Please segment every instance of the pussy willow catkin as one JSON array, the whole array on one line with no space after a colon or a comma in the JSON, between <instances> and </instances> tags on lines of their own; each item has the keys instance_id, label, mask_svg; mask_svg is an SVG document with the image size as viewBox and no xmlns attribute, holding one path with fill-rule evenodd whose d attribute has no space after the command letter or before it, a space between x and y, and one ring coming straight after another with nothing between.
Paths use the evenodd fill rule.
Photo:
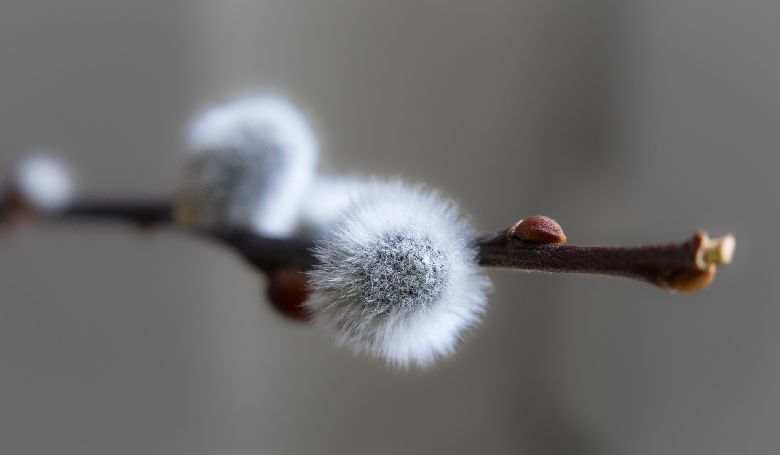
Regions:
<instances>
[{"instance_id":1,"label":"pussy willow catkin","mask_svg":"<svg viewBox=\"0 0 780 455\"><path fill-rule=\"evenodd\" d=\"M303 113L289 101L273 95L260 95L238 99L206 110L193 121L189 133L189 143L184 175L177 199L176 212L179 222L204 228L226 227L231 228L241 227L266 236L275 237L287 236L296 228L300 209L315 174L319 152L316 137Z\"/></svg>"},{"instance_id":2,"label":"pussy willow catkin","mask_svg":"<svg viewBox=\"0 0 780 455\"><path fill-rule=\"evenodd\" d=\"M10 174L8 183L14 192L36 211L42 213L48 213L55 212L65 207L74 198L76 186L71 172L65 164L48 151L35 151L17 163Z\"/></svg>"},{"instance_id":3,"label":"pussy willow catkin","mask_svg":"<svg viewBox=\"0 0 780 455\"><path fill-rule=\"evenodd\" d=\"M375 182L368 187L342 215L331 231L321 239L314 253L318 262L308 274L312 293L306 304L315 322L333 332L338 342L356 351L380 357L396 365L426 365L452 352L464 332L478 322L484 310L489 282L477 266L475 249L469 244L474 235L469 225L458 213L452 202L431 191L397 182Z\"/></svg>"}]
</instances>

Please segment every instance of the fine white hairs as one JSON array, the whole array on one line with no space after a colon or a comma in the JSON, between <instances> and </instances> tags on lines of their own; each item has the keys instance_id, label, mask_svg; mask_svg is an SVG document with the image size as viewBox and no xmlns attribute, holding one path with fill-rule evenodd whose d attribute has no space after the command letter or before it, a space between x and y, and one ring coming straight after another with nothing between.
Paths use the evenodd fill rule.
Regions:
<instances>
[{"instance_id":1,"label":"fine white hairs","mask_svg":"<svg viewBox=\"0 0 780 455\"><path fill-rule=\"evenodd\" d=\"M30 204L34 209L44 213L59 211L72 201L75 191L75 184L71 173L65 164L46 151L37 151L22 159L14 168L10 178L10 183L12 187L26 203Z\"/></svg>"},{"instance_id":2,"label":"fine white hairs","mask_svg":"<svg viewBox=\"0 0 780 455\"><path fill-rule=\"evenodd\" d=\"M301 229L305 235L317 239L327 234L336 224L351 204L358 200L360 195L367 190L374 187L371 180L350 176L318 175L312 185L309 193L305 200L301 210L300 223Z\"/></svg>"},{"instance_id":3,"label":"fine white hairs","mask_svg":"<svg viewBox=\"0 0 780 455\"><path fill-rule=\"evenodd\" d=\"M193 121L189 133L189 156L186 163L185 177L177 202L177 217L180 222L207 228L220 227L242 227L266 236L281 237L289 235L297 225L300 208L315 174L318 157L318 144L314 133L306 118L298 108L283 98L265 94L236 100L208 109Z\"/></svg>"},{"instance_id":4,"label":"fine white hairs","mask_svg":"<svg viewBox=\"0 0 780 455\"><path fill-rule=\"evenodd\" d=\"M476 259L476 249L471 245L474 235L469 225L458 213L453 203L431 191L397 182L374 182L345 211L336 225L318 244L314 251L318 262L308 274L312 292L305 304L316 323L334 332L339 343L361 352L382 358L395 365L406 366L412 364L424 366L453 352L464 331L478 322L484 310L489 281L480 271Z\"/></svg>"}]
</instances>

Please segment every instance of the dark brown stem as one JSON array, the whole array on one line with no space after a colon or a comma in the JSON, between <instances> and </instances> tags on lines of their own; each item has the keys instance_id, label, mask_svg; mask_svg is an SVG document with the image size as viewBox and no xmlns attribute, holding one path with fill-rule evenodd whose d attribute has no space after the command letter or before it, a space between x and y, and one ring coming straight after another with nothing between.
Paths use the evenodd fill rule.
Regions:
<instances>
[{"instance_id":1,"label":"dark brown stem","mask_svg":"<svg viewBox=\"0 0 780 455\"><path fill-rule=\"evenodd\" d=\"M262 271L269 272L284 267L291 267L303 270L309 268L314 260L309 251L314 242L296 239L278 239L261 237L244 230L203 230L195 227L175 226L173 205L170 199L131 199L81 200L74 203L65 209L50 216L50 220L62 220L82 218L111 221L126 221L145 227L150 226L169 225L224 244L234 249L251 264Z\"/></svg>"},{"instance_id":2,"label":"dark brown stem","mask_svg":"<svg viewBox=\"0 0 780 455\"><path fill-rule=\"evenodd\" d=\"M264 272L269 273L281 269L292 268L298 270L308 270L315 264L316 260L312 254L313 241L301 239L280 239L261 237L246 231L197 231L204 235L219 241L233 248L249 263Z\"/></svg>"},{"instance_id":3,"label":"dark brown stem","mask_svg":"<svg viewBox=\"0 0 780 455\"><path fill-rule=\"evenodd\" d=\"M619 276L647 282L670 290L691 291L703 288L713 280L716 265L729 263L734 247L733 236L711 239L705 233L698 233L685 242L645 246L576 246L559 243L544 243L521 240L536 232L536 223L530 223L520 231L522 221L497 234L477 238L474 243L479 252L479 262L482 266L551 273L575 273ZM201 230L196 228L178 227L227 245L236 251L252 265L263 272L270 273L282 269L308 270L317 262L312 253L313 241L301 239L277 239L258 236L247 231ZM174 224L172 203L167 199L147 200L82 200L51 217L55 219L86 218L129 221L142 226ZM562 231L553 241L566 241Z\"/></svg>"},{"instance_id":4,"label":"dark brown stem","mask_svg":"<svg viewBox=\"0 0 780 455\"><path fill-rule=\"evenodd\" d=\"M163 224L167 224L173 222L173 205L169 199L160 198L143 200L135 199L122 200L108 199L81 200L72 204L64 210L56 215L67 218L86 218L129 221L143 226Z\"/></svg>"},{"instance_id":5,"label":"dark brown stem","mask_svg":"<svg viewBox=\"0 0 780 455\"><path fill-rule=\"evenodd\" d=\"M710 283L714 277L716 264L729 263L733 249L733 237L729 236L718 239L709 239L705 233L698 233L686 242L657 245L621 247L617 246L575 246L563 244L534 243L515 239L503 231L495 235L477 238L476 244L479 249L479 263L484 266L510 268L518 270L557 273L579 273L617 276L641 280L670 290L691 291L700 289Z\"/></svg>"},{"instance_id":6,"label":"dark brown stem","mask_svg":"<svg viewBox=\"0 0 780 455\"><path fill-rule=\"evenodd\" d=\"M300 239L280 239L261 237L244 230L204 230L194 227L176 226L174 220L174 208L170 200L161 198L144 200L137 199L117 200L80 200L54 215L49 219L73 219L84 218L113 221L127 221L144 227L149 226L168 225L224 244L235 250L254 267L266 273L282 268L309 269L315 260L310 252L313 242Z\"/></svg>"}]
</instances>

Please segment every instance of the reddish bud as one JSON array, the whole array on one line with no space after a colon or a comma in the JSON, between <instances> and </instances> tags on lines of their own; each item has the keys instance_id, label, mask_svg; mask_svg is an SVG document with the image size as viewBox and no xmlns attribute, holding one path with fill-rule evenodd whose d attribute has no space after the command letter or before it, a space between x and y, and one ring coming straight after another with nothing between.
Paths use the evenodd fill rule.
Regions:
<instances>
[{"instance_id":1,"label":"reddish bud","mask_svg":"<svg viewBox=\"0 0 780 455\"><path fill-rule=\"evenodd\" d=\"M698 291L710 285L715 276L716 270L716 265L709 265L705 270L695 269L683 269L673 274L663 286L672 291L689 292L693 292Z\"/></svg>"},{"instance_id":2,"label":"reddish bud","mask_svg":"<svg viewBox=\"0 0 780 455\"><path fill-rule=\"evenodd\" d=\"M7 228L15 228L24 224L35 217L37 213L33 206L15 190L11 186L6 186L0 197L0 226Z\"/></svg>"},{"instance_id":3,"label":"reddish bud","mask_svg":"<svg viewBox=\"0 0 780 455\"><path fill-rule=\"evenodd\" d=\"M267 291L267 295L273 307L280 313L289 318L304 322L310 319L309 315L303 305L308 295L308 287L306 278L304 274L297 270L288 268L282 268L274 271L270 273Z\"/></svg>"},{"instance_id":4,"label":"reddish bud","mask_svg":"<svg viewBox=\"0 0 780 455\"><path fill-rule=\"evenodd\" d=\"M531 217L523 219L514 224L507 232L508 237L530 242L541 243L551 243L553 244L566 243L566 236L558 223L554 220L548 217L540 215L536 215Z\"/></svg>"}]
</instances>

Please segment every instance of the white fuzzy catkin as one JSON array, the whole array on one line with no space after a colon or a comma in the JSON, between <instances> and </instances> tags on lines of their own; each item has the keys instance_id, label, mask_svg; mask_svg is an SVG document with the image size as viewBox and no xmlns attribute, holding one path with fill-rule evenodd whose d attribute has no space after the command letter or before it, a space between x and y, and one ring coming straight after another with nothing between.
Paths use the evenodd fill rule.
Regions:
<instances>
[{"instance_id":1,"label":"white fuzzy catkin","mask_svg":"<svg viewBox=\"0 0 780 455\"><path fill-rule=\"evenodd\" d=\"M320 238L332 229L350 205L356 201L363 192L373 187L372 180L368 180L350 176L319 175L315 179L301 209L300 224L301 230L305 236L312 237L316 239Z\"/></svg>"},{"instance_id":2,"label":"white fuzzy catkin","mask_svg":"<svg viewBox=\"0 0 780 455\"><path fill-rule=\"evenodd\" d=\"M218 227L243 227L265 236L282 237L289 235L296 227L300 208L315 174L318 155L318 144L314 133L303 113L289 101L273 95L258 95L232 101L205 111L193 121L189 134L189 156L186 163L185 178L177 199L177 218L181 223L209 228Z\"/></svg>"},{"instance_id":3,"label":"white fuzzy catkin","mask_svg":"<svg viewBox=\"0 0 780 455\"><path fill-rule=\"evenodd\" d=\"M334 228L318 244L314 252L318 262L308 274L312 292L305 304L312 314L314 322L335 332L338 342L358 352L364 352L384 359L395 365L428 365L438 358L452 353L464 331L478 322L484 310L489 281L480 271L476 257L476 249L471 245L474 235L467 222L459 216L453 203L432 192L398 182L384 183L375 182L359 196L357 201L348 208Z\"/></svg>"},{"instance_id":4,"label":"white fuzzy catkin","mask_svg":"<svg viewBox=\"0 0 780 455\"><path fill-rule=\"evenodd\" d=\"M14 190L29 204L35 209L43 213L59 211L72 201L75 191L75 184L71 173L65 164L46 151L38 151L22 159L14 168L10 178L10 182Z\"/></svg>"}]
</instances>

